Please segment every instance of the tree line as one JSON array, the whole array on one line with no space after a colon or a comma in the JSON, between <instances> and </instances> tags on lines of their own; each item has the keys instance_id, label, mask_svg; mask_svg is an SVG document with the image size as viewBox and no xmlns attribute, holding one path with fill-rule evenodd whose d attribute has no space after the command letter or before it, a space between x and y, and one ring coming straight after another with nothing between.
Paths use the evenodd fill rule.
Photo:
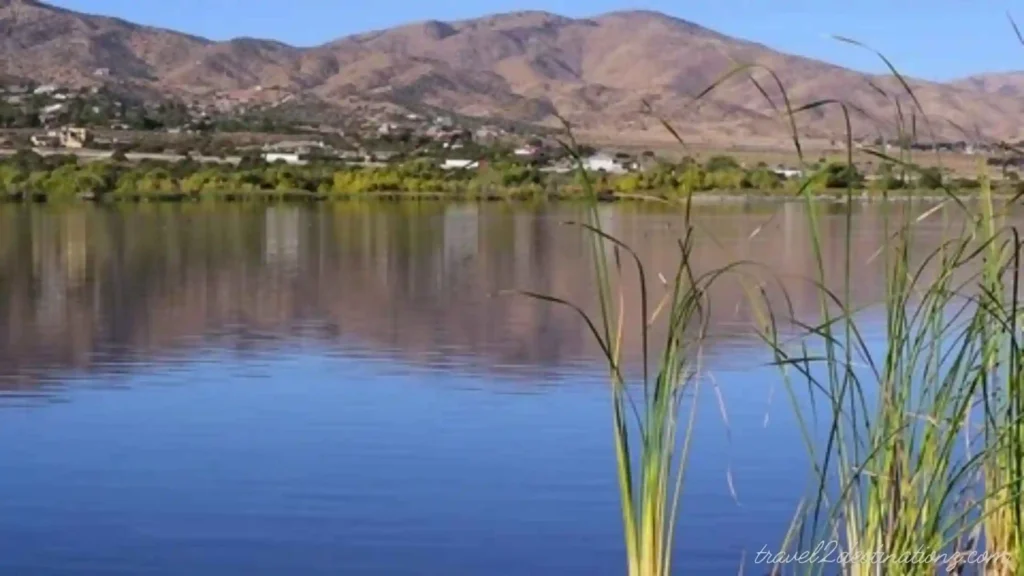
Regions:
<instances>
[{"instance_id":1,"label":"tree line","mask_svg":"<svg viewBox=\"0 0 1024 576\"><path fill-rule=\"evenodd\" d=\"M579 172L553 173L538 166L510 161L493 161L475 169L445 170L429 159L410 160L378 167L366 167L335 162L312 162L306 165L269 164L257 158L246 158L239 164L203 164L189 159L176 162L144 161L132 164L116 153L111 159L84 161L74 156L41 156L31 151L21 151L0 162L0 194L12 200L127 199L195 199L223 197L238 198L282 195L316 197L340 197L393 192L430 193L467 197L496 196L564 198L583 195L586 188ZM677 163L659 162L642 170L620 174L593 173L588 176L598 192L609 194L643 193L667 197L708 191L782 193L796 191L800 183L784 178L763 164L746 169L729 156L716 156L701 164L689 158ZM868 184L857 168L839 164L828 164L814 190L855 188L862 189L938 188L944 185L942 173L927 171L913 180L883 165L878 178ZM969 189L971 181L954 182Z\"/></svg>"}]
</instances>

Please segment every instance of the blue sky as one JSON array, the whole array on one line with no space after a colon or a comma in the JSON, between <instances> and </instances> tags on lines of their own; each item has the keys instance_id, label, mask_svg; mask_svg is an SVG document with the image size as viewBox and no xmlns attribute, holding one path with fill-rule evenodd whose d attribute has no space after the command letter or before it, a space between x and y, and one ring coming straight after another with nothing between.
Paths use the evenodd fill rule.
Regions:
<instances>
[{"instance_id":1,"label":"blue sky","mask_svg":"<svg viewBox=\"0 0 1024 576\"><path fill-rule=\"evenodd\" d=\"M833 33L858 39L884 52L906 74L941 81L983 72L1024 70L1024 48L1018 42L1005 15L1009 9L1024 27L1024 3L998 0L652 0L631 3L618 0L370 0L169 0L55 0L51 3L76 10L121 17L136 22L170 28L219 40L242 36L270 38L301 46L313 45L353 33L377 29L425 19L451 20L517 10L545 10L575 17L590 16L614 10L647 9L665 12L731 35L763 43L783 51L813 57L864 71L885 72L884 68L874 56L828 37Z\"/></svg>"}]
</instances>

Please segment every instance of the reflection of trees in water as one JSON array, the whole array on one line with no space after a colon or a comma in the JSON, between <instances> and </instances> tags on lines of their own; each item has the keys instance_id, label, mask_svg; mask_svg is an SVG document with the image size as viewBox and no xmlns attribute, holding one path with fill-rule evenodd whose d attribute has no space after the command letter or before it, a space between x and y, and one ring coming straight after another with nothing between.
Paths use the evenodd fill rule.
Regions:
<instances>
[{"instance_id":1,"label":"reflection of trees in water","mask_svg":"<svg viewBox=\"0 0 1024 576\"><path fill-rule=\"evenodd\" d=\"M502 289L525 288L593 305L591 270L582 232L559 222L581 218L580 207L538 208L417 203L371 205L354 203L317 207L170 205L64 209L8 207L0 209L0 368L3 376L54 368L89 369L108 362L151 359L183 347L214 343L240 349L278 345L282 339L305 337L341 349L347 341L415 363L449 355L488 370L510 365L551 367L592 357L594 349L580 322L567 311L524 298L492 296ZM757 210L739 205L699 209L695 269L705 272L737 260L757 261L773 273L786 276L785 287L800 313L812 315L818 306L813 285L793 278L814 275L803 207L792 203ZM605 207L609 228L638 251L652 272L670 277L678 255L680 214L634 205ZM711 296L712 329L737 338L751 321L743 290L733 278L717 283ZM880 215L875 208L858 208L853 235L855 262L863 262L881 244ZM838 282L843 268L845 221L841 215L824 212L822 220L829 277ZM856 299L878 299L880 269L862 268ZM639 314L636 281L624 282L629 313ZM627 351L636 355L636 333L627 333ZM781 302L778 289L768 289L773 302Z\"/></svg>"}]
</instances>

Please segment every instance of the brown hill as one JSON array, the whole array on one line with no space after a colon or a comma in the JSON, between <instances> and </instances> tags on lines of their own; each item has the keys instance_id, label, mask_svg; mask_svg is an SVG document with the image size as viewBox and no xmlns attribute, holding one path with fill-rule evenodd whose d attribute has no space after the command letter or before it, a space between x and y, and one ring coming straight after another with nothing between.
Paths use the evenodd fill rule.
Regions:
<instances>
[{"instance_id":1,"label":"brown hill","mask_svg":"<svg viewBox=\"0 0 1024 576\"><path fill-rule=\"evenodd\" d=\"M1024 72L1006 72L1004 73L997 73L977 75L955 82L955 85L975 91L1019 99L1024 93Z\"/></svg>"},{"instance_id":2,"label":"brown hill","mask_svg":"<svg viewBox=\"0 0 1024 576\"><path fill-rule=\"evenodd\" d=\"M677 124L686 137L723 141L782 140L787 128L757 87L747 77L737 77L694 106L690 99L738 63L758 64L777 72L795 106L831 97L849 102L858 135L892 134L897 112L892 100L899 98L906 112L914 107L900 84L892 77L871 76L810 59L780 53L762 45L731 38L686 21L653 12L620 12L589 19L572 19L541 12L520 12L450 23L432 21L348 37L314 48L298 48L267 40L243 39L219 42L106 17L81 14L29 0L0 0L0 73L74 85L113 80L134 87L197 97L214 92L269 87L314 96L339 105L366 100L426 104L473 116L496 116L552 125L558 112L585 130L624 135L665 134L644 111L644 101ZM1024 105L1016 91L992 89L989 83L972 81L944 84L913 80L911 84L930 121L918 121L919 132L926 138L930 129L939 138L964 139L966 132L1000 140L1024 137ZM842 134L844 123L837 107L802 112L799 123L804 134L832 138ZM763 71L754 74L779 107L782 96ZM96 69L109 69L109 77L97 77Z\"/></svg>"}]
</instances>

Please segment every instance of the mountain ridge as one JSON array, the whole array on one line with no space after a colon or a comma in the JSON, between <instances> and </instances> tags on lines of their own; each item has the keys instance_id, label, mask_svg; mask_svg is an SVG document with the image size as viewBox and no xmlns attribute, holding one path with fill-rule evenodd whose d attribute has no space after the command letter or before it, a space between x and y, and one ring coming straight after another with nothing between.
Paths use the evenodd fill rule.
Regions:
<instances>
[{"instance_id":1,"label":"mountain ridge","mask_svg":"<svg viewBox=\"0 0 1024 576\"><path fill-rule=\"evenodd\" d=\"M865 74L825 62L777 51L760 43L731 37L681 18L647 10L616 11L585 18L571 18L544 11L523 11L448 22L429 20L351 35L313 46L298 47L280 41L246 37L218 41L107 16L83 14L33 0L0 0L0 73L48 83L75 84L119 83L137 89L197 100L225 93L252 93L265 89L313 97L338 108L349 108L362 102L417 103L469 116L491 117L555 126L562 115L583 131L613 134L665 132L646 111L646 104L681 128L686 136L703 140L786 139L788 127L779 117L783 94L763 69L774 70L794 105L825 99L843 99L854 112L856 135L894 134L897 97L907 110L914 106L893 77ZM1001 80L972 78L949 83L909 79L931 120L922 127L940 139L1020 139L1024 134L1024 76ZM803 135L834 139L844 134L845 120L835 106L802 112L797 122ZM738 63L753 64L756 84L740 74L695 104L690 100Z\"/></svg>"}]
</instances>

